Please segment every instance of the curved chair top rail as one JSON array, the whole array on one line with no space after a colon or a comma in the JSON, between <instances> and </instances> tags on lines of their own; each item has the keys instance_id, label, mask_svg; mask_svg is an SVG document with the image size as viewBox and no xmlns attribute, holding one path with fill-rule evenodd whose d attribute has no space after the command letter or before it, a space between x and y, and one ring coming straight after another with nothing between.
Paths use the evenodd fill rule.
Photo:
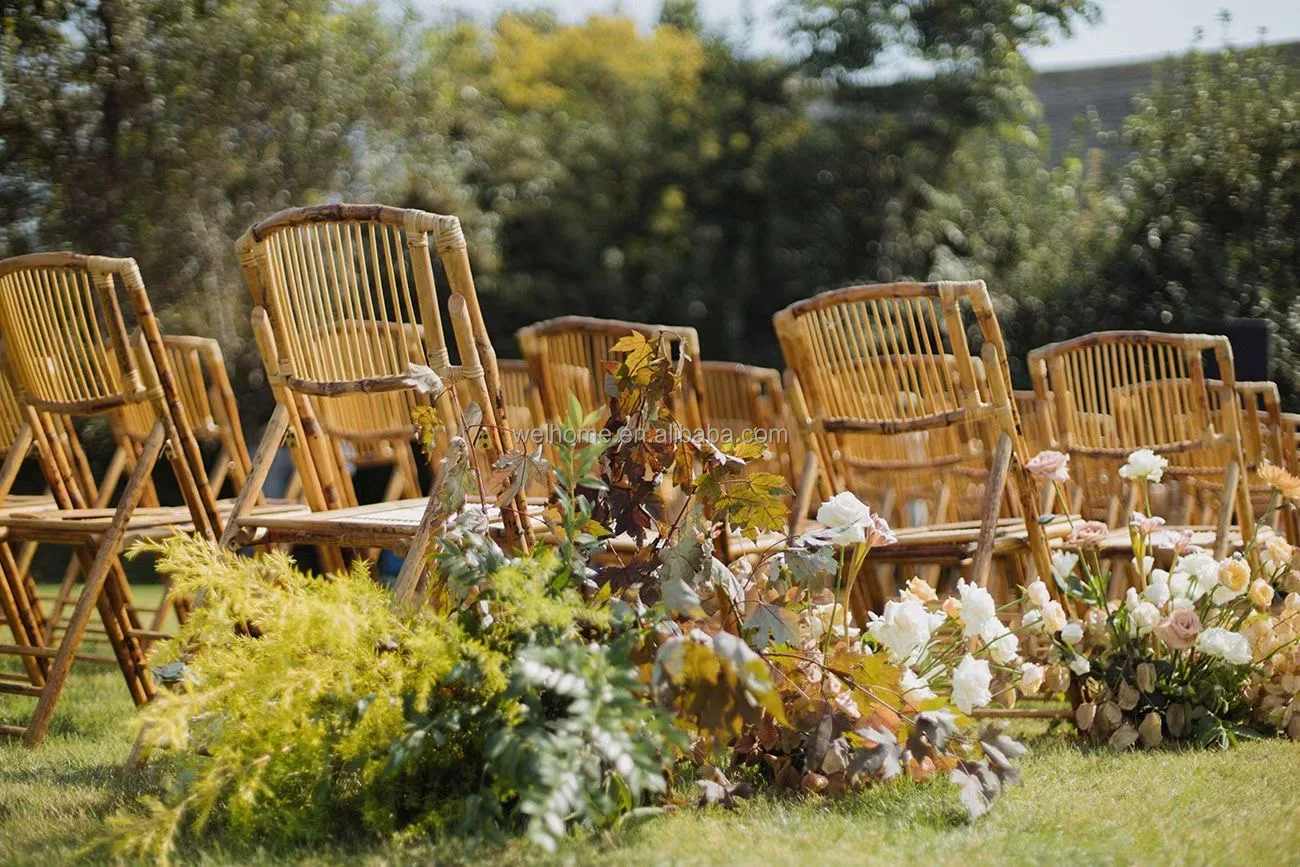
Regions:
<instances>
[{"instance_id":1,"label":"curved chair top rail","mask_svg":"<svg viewBox=\"0 0 1300 867\"><path fill-rule=\"evenodd\" d=\"M800 316L812 311L848 302L904 298L940 298L946 291L957 296L983 294L987 297L987 289L983 281L954 281L920 282L905 281L892 283L858 284L822 292L789 305L777 314L786 313L795 316Z\"/></svg>"},{"instance_id":2,"label":"curved chair top rail","mask_svg":"<svg viewBox=\"0 0 1300 867\"><path fill-rule=\"evenodd\" d=\"M1110 344L1124 344L1137 346L1150 345L1162 345L1194 351L1225 351L1231 359L1231 344L1226 336L1194 333L1176 333L1141 330L1110 330L1091 333L1041 346L1030 351L1027 355L1027 361L1032 371L1044 360L1052 356L1080 349Z\"/></svg>"},{"instance_id":3,"label":"curved chair top rail","mask_svg":"<svg viewBox=\"0 0 1300 867\"><path fill-rule=\"evenodd\" d=\"M465 243L459 219L451 215L441 215L416 209L406 209L380 204L332 203L284 209L263 219L251 226L237 242L237 248L241 250L262 241L279 230L301 225L325 222L374 222L403 228L409 232L433 233L438 249L464 247Z\"/></svg>"},{"instance_id":4,"label":"curved chair top rail","mask_svg":"<svg viewBox=\"0 0 1300 867\"><path fill-rule=\"evenodd\" d=\"M134 258L127 258L82 254L69 251L48 251L21 255L0 260L0 276L31 269L44 268L67 268L84 270L92 273L119 274L138 268Z\"/></svg>"},{"instance_id":5,"label":"curved chair top rail","mask_svg":"<svg viewBox=\"0 0 1300 867\"><path fill-rule=\"evenodd\" d=\"M702 370L707 374L730 374L749 377L759 382L770 383L780 386L782 376L781 371L771 368L744 364L737 362L711 360L700 362Z\"/></svg>"},{"instance_id":6,"label":"curved chair top rail","mask_svg":"<svg viewBox=\"0 0 1300 867\"><path fill-rule=\"evenodd\" d=\"M636 322L575 315L568 315L540 321L519 329L516 334L521 341L531 337L541 337L578 332L621 338L631 332L637 332L649 337L659 334L666 334L679 338L689 351L693 351L698 359L700 342L698 332L695 327Z\"/></svg>"}]
</instances>

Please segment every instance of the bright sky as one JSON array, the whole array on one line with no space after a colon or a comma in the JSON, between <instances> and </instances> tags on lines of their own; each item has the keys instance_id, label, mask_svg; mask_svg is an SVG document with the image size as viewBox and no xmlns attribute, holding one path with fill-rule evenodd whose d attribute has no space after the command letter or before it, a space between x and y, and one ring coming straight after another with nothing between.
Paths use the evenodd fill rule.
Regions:
<instances>
[{"instance_id":1,"label":"bright sky","mask_svg":"<svg viewBox=\"0 0 1300 867\"><path fill-rule=\"evenodd\" d=\"M1300 41L1300 0L1101 0L1103 19L1096 27L1084 29L1073 38L1029 53L1035 68L1046 69L1112 64L1132 59L1157 57L1188 50L1198 27L1204 30L1203 48L1223 45L1225 29L1218 21L1218 13L1226 7L1234 17L1226 31L1229 41L1240 45L1257 42L1259 28L1265 28L1267 42ZM413 0L417 8L432 16L448 9L474 10L475 15L486 17L505 9L549 6L560 11L564 20L580 20L589 15L615 12L630 15L648 28L658 17L662 0L439 0ZM708 28L740 37L746 10L750 10L755 21L753 48L762 53L782 53L787 44L776 23L774 11L781 0L699 0L700 10Z\"/></svg>"}]
</instances>

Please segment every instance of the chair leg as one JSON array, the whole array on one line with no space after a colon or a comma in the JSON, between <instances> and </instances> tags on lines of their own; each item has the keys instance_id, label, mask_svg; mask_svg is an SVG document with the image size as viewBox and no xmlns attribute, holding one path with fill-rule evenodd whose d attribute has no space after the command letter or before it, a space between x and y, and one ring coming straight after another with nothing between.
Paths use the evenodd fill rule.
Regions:
<instances>
[{"instance_id":1,"label":"chair leg","mask_svg":"<svg viewBox=\"0 0 1300 867\"><path fill-rule=\"evenodd\" d=\"M985 499L980 521L980 530L972 567L971 581L982 587L987 584L993 555L993 550L1003 495L1011 462L1013 442L1009 435L1003 431L998 437L994 450L987 485Z\"/></svg>"},{"instance_id":2,"label":"chair leg","mask_svg":"<svg viewBox=\"0 0 1300 867\"><path fill-rule=\"evenodd\" d=\"M106 629L123 665L123 674L134 697L138 702L152 695L152 686L144 661L143 651L129 652L138 647L132 635L122 635L118 615L125 600L104 599L105 584L112 573L121 576L118 550L131 516L143 496L148 478L161 452L166 430L158 421L143 445L109 528L99 540L94 559L87 564L84 586L58 647L36 708L23 736L25 746L33 748L40 744L48 730L54 710L89 622L92 609L98 607ZM123 659L134 654L136 659Z\"/></svg>"},{"instance_id":3,"label":"chair leg","mask_svg":"<svg viewBox=\"0 0 1300 867\"><path fill-rule=\"evenodd\" d=\"M789 522L789 535L794 536L798 531L799 524L806 516L811 505L813 489L818 477L818 463L817 456L811 449L805 453L798 489L793 502Z\"/></svg>"},{"instance_id":4,"label":"chair leg","mask_svg":"<svg viewBox=\"0 0 1300 867\"><path fill-rule=\"evenodd\" d=\"M36 613L39 609L37 600L30 597L25 577L18 569L8 545L0 542L0 611L6 618L17 648L39 648L45 645ZM23 664L30 682L36 686L43 686L49 668L48 659L27 654L21 654Z\"/></svg>"},{"instance_id":5,"label":"chair leg","mask_svg":"<svg viewBox=\"0 0 1300 867\"><path fill-rule=\"evenodd\" d=\"M245 541L240 538L239 522L261 498L261 493L275 457L289 427L288 411L281 405L277 404L255 453L249 473L237 495L220 540L221 547L228 549L238 547Z\"/></svg>"},{"instance_id":6,"label":"chair leg","mask_svg":"<svg viewBox=\"0 0 1300 867\"><path fill-rule=\"evenodd\" d=\"M1227 555L1230 529L1235 505L1241 525L1242 540L1247 540L1252 529L1246 524L1252 520L1252 511L1249 500L1249 492L1242 483L1240 465L1234 461L1229 463L1225 470L1223 495L1216 525L1215 557L1221 559Z\"/></svg>"}]
</instances>

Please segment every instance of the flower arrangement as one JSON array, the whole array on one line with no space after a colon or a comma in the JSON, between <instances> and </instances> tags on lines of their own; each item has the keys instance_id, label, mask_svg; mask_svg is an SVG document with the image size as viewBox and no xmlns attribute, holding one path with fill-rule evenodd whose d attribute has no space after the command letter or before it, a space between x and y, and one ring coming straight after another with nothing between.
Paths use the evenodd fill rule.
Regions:
<instances>
[{"instance_id":1,"label":"flower arrangement","mask_svg":"<svg viewBox=\"0 0 1300 867\"><path fill-rule=\"evenodd\" d=\"M904 776L922 782L945 774L958 786L963 804L973 816L985 812L1004 785L1018 778L1012 763L1025 749L993 726L977 727L970 714L1012 690L1021 678L1016 633L1001 623L993 597L983 588L961 582L958 597L941 602L930 584L915 578L877 614L853 613L854 587L870 549L897 541L885 520L847 491L821 504L817 516L820 528L739 576L735 596L709 615L697 609L694 620L677 617L680 633L660 645L655 666L656 693L679 711L688 709L680 694L691 685L710 640L715 654L771 684L760 705L768 713L752 715L728 731L709 721L729 700L721 695L694 711L695 735L704 739L730 734L733 765L756 765L769 771L774 784L833 795ZM726 632L727 622L739 623L740 642Z\"/></svg>"},{"instance_id":2,"label":"flower arrangement","mask_svg":"<svg viewBox=\"0 0 1300 867\"><path fill-rule=\"evenodd\" d=\"M1300 737L1300 604L1293 546L1266 525L1270 517L1300 495L1300 481L1281 468L1265 465L1260 473L1273 489L1272 501L1239 553L1220 559L1192 544L1192 533L1166 530L1162 518L1134 512L1129 522L1134 581L1119 599L1112 599L1113 573L1104 569L1098 551L1111 533L1105 525L1091 520L1077 524L1053 562L1052 577L1065 603L1055 600L1043 580L1029 584L1021 601L1025 611L1023 624L1046 639L1045 663L1069 666L1077 727L1092 741L1120 749L1155 746L1166 740L1192 740L1203 745L1231 745L1241 738L1278 730ZM1140 486L1144 503L1149 503L1148 485L1161 479L1168 463L1149 449L1132 452L1119 475ZM1026 465L1030 472L1057 489L1068 479L1068 457L1047 451Z\"/></svg>"}]
</instances>

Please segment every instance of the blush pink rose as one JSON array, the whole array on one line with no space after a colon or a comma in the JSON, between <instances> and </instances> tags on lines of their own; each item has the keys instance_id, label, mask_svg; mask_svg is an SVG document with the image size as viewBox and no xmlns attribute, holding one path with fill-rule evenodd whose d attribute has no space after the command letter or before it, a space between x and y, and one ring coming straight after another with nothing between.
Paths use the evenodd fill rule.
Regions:
<instances>
[{"instance_id":1,"label":"blush pink rose","mask_svg":"<svg viewBox=\"0 0 1300 867\"><path fill-rule=\"evenodd\" d=\"M1157 636L1171 649L1176 651L1189 649L1194 646L1201 629L1201 623L1198 616L1192 609L1176 609L1161 623L1154 630Z\"/></svg>"},{"instance_id":2,"label":"blush pink rose","mask_svg":"<svg viewBox=\"0 0 1300 867\"><path fill-rule=\"evenodd\" d=\"M1025 469L1038 478L1048 481L1063 483L1069 481L1069 456L1058 451L1050 450L1044 450L1035 455L1031 460L1026 463Z\"/></svg>"},{"instance_id":3,"label":"blush pink rose","mask_svg":"<svg viewBox=\"0 0 1300 867\"><path fill-rule=\"evenodd\" d=\"M1084 548L1097 548L1109 537L1109 529L1106 524L1098 521L1086 521L1074 528L1066 540L1067 545Z\"/></svg>"}]
</instances>

